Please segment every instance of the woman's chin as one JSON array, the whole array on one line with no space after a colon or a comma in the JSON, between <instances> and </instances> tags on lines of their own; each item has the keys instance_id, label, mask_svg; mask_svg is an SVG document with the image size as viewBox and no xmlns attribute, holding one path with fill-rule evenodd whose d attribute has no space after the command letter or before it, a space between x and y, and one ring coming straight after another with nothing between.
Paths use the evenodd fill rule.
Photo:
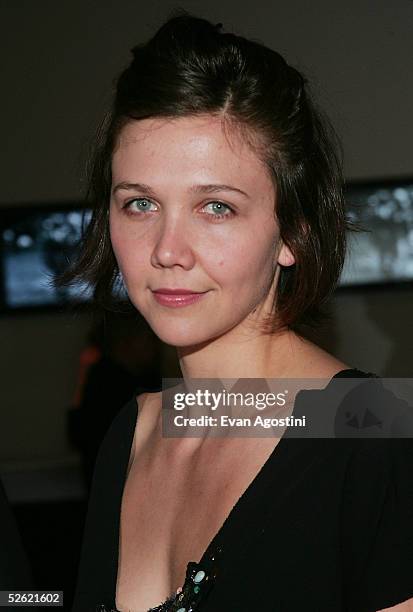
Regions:
<instances>
[{"instance_id":1,"label":"woman's chin","mask_svg":"<svg viewBox=\"0 0 413 612\"><path fill-rule=\"evenodd\" d=\"M173 322L169 321L164 324L159 322L153 321L147 319L148 323L157 337L164 343L177 348L194 347L207 344L219 336L222 332L222 330L213 329L209 326L202 327L199 323L197 325L185 324L180 326L177 321Z\"/></svg>"},{"instance_id":2,"label":"woman's chin","mask_svg":"<svg viewBox=\"0 0 413 612\"><path fill-rule=\"evenodd\" d=\"M173 346L177 348L193 347L198 345L207 343L208 341L213 339L212 337L198 333L180 333L175 330L172 333L171 330L166 331L158 330L154 328L153 329L154 332L162 342L168 345Z\"/></svg>"}]
</instances>

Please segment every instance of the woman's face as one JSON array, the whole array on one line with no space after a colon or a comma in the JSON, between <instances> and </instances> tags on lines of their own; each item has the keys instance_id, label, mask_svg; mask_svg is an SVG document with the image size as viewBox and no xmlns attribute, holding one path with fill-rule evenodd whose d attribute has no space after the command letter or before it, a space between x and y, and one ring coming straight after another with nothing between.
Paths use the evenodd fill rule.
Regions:
<instances>
[{"instance_id":1,"label":"woman's face","mask_svg":"<svg viewBox=\"0 0 413 612\"><path fill-rule=\"evenodd\" d=\"M112 244L130 299L162 341L178 347L190 346L211 340L223 334L250 329L249 324L264 312L270 312L274 287L273 281L276 264L291 265L295 261L288 248L280 242L277 223L274 217L275 191L267 171L257 157L237 132L231 131L229 141L222 127L220 118L206 115L169 120L161 118L130 122L122 129L112 162L112 186L110 208L110 231ZM159 288L185 289L203 293L195 302L173 307L157 300L153 292Z\"/></svg>"}]
</instances>

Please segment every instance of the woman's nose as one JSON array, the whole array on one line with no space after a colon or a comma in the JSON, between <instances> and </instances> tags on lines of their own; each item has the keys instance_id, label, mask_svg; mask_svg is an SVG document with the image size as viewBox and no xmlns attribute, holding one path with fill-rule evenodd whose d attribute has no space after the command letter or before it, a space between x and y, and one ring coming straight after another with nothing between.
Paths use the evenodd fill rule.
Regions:
<instances>
[{"instance_id":1,"label":"woman's nose","mask_svg":"<svg viewBox=\"0 0 413 612\"><path fill-rule=\"evenodd\" d=\"M193 236L187 223L184 222L181 217L174 217L176 218L164 219L155 230L155 242L151 257L151 262L154 267L170 267L178 265L186 269L192 268L195 262L195 256L193 248Z\"/></svg>"}]
</instances>

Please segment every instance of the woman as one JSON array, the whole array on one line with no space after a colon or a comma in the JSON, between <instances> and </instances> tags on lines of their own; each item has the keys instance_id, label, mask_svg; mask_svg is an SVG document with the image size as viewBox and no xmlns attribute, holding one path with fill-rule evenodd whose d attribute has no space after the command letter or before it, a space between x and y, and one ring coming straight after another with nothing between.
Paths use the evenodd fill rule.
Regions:
<instances>
[{"instance_id":1,"label":"woman","mask_svg":"<svg viewBox=\"0 0 413 612\"><path fill-rule=\"evenodd\" d=\"M130 300L162 341L176 347L183 379L302 378L369 377L304 339L299 329L322 321L324 304L334 289L343 263L347 225L341 188L342 176L332 131L313 105L304 78L274 51L183 12L167 21L150 41L133 49L134 60L118 79L114 106L104 122L95 154L89 195L96 206L80 259L72 274L93 283L98 301L108 297L120 272ZM142 393L132 399L113 423L101 447L96 466L85 531L74 612L116 609L122 611L171 610L246 611L256 610L375 611L413 598L412 537L407 531L413 508L412 484L408 469L413 467L411 440L345 440L225 437L162 437L160 393ZM397 545L397 559L388 558Z\"/></svg>"}]
</instances>

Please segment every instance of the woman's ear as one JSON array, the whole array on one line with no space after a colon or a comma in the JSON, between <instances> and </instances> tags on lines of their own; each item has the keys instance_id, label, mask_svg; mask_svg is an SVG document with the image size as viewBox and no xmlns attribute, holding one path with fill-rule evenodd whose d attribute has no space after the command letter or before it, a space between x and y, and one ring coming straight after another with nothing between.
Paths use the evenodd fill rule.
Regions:
<instances>
[{"instance_id":1,"label":"woman's ear","mask_svg":"<svg viewBox=\"0 0 413 612\"><path fill-rule=\"evenodd\" d=\"M295 258L293 254L289 248L286 244L282 243L282 246L280 250L278 255L277 262L281 265L286 267L289 266L293 265L295 262Z\"/></svg>"}]
</instances>

